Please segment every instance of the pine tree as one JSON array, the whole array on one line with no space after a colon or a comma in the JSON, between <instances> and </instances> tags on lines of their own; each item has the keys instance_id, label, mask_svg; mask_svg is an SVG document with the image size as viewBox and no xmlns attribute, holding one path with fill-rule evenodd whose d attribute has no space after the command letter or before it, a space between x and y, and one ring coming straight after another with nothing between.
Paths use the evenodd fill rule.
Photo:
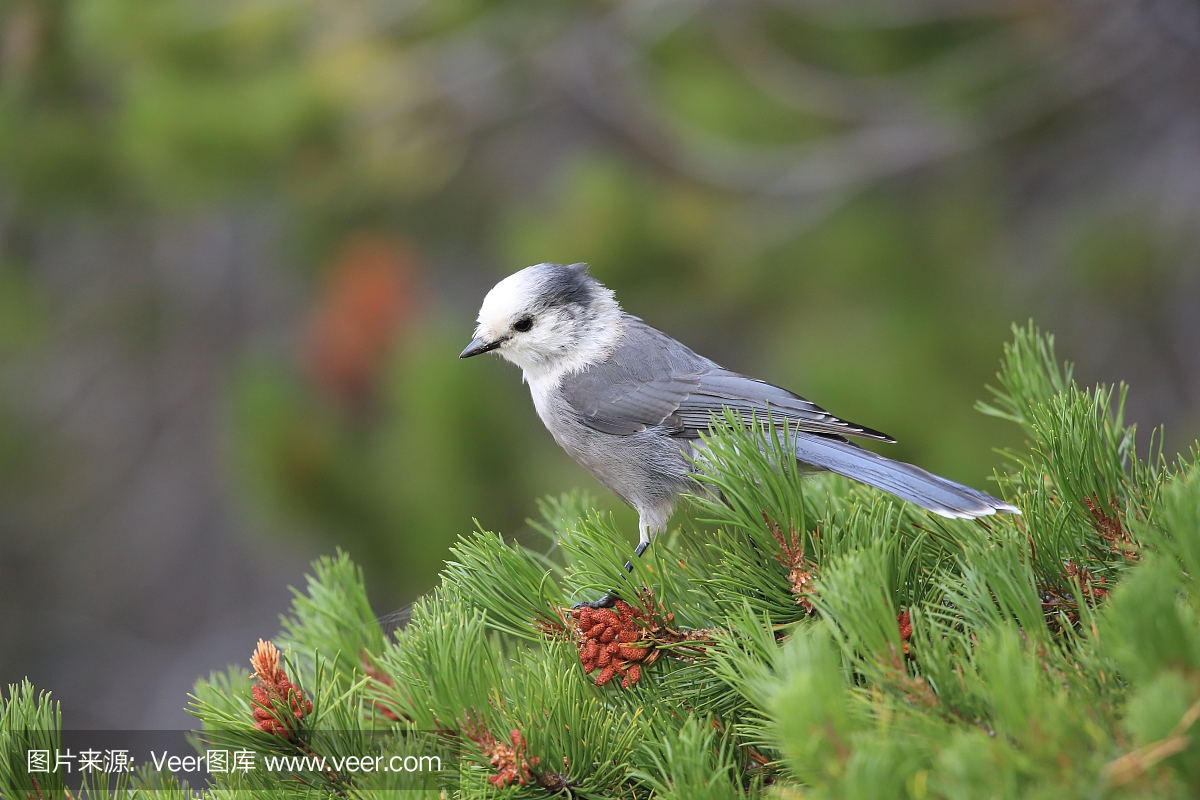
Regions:
<instances>
[{"instance_id":1,"label":"pine tree","mask_svg":"<svg viewBox=\"0 0 1200 800\"><path fill-rule=\"evenodd\" d=\"M995 489L1025 513L974 521L946 520L834 475L804 475L789 456L789 433L764 420L719 419L697 468L710 492L693 500L683 522L625 571L627 539L579 493L541 503L545 554L481 530L458 541L435 591L415 604L408 625L386 636L368 603L361 572L344 553L321 559L272 643L261 642L251 665L199 680L191 704L208 745L252 754L259 768L213 775L209 798L245 789L254 797L384 797L399 789L429 797L823 798L1190 797L1200 793L1200 746L1193 742L1200 697L1200 467L1196 454L1169 464L1154 437L1142 457L1122 416L1125 387L1082 389L1031 323L1006 348L992 402L979 409L1022 426L1028 447L1008 452ZM61 785L33 785L23 768L26 748L54 745L59 718L56 704L27 684L10 688L0 710L0 797L61 797ZM145 768L108 785L131 796L184 797L187 789ZM348 767L364 755L403 759L442 758L441 772L365 771ZM262 760L276 756L324 757L324 768L268 773ZM611 610L572 609L572 603L613 589L623 599Z\"/></svg>"}]
</instances>

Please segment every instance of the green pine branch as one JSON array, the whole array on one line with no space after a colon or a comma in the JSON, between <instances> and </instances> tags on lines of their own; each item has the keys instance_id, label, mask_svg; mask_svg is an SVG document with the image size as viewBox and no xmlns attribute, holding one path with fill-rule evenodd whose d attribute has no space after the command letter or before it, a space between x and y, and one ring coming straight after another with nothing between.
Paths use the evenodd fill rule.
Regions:
<instances>
[{"instance_id":1,"label":"green pine branch","mask_svg":"<svg viewBox=\"0 0 1200 800\"><path fill-rule=\"evenodd\" d=\"M191 705L207 741L265 756L316 755L338 765L360 755L441 757L444 768L421 784L402 774L330 768L281 776L258 772L218 775L207 797L241 789L256 797L383 797L401 788L432 797L802 798L1187 797L1200 793L1200 591L1200 465L1195 454L1169 465L1156 442L1143 457L1123 416L1125 387L1081 389L1054 354L1053 340L1032 326L1014 328L990 402L980 409L1022 426L1027 446L1005 452L1008 469L995 477L999 492L1025 512L973 521L946 520L838 476L804 474L790 457L789 432L766 419L717 418L696 465L706 490L692 500L679 527L664 535L626 572L630 538L580 494L544 500L535 527L548 537L542 553L481 530L462 537L449 556L438 588L416 604L407 627L385 638L368 603L362 575L346 554L319 561L276 638L287 683L302 695L265 692L273 678L237 667L199 682ZM0 798L37 796L14 766L31 744L52 745L58 726L56 706L27 686L9 688L0 716ZM143 771L116 788L128 795L176 797L183 788ZM572 603L612 590L623 602L602 612L571 610Z\"/></svg>"}]
</instances>

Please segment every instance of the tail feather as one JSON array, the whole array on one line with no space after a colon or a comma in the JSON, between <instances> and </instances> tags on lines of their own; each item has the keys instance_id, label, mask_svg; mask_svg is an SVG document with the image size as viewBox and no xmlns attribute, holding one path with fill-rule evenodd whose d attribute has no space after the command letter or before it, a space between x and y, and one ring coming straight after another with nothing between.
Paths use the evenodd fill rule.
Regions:
<instances>
[{"instance_id":1,"label":"tail feather","mask_svg":"<svg viewBox=\"0 0 1200 800\"><path fill-rule=\"evenodd\" d=\"M798 432L795 439L796 456L799 461L855 480L890 493L945 517L970 519L1002 512L1021 514L1018 508L988 494L943 478L913 465L888 459L848 442Z\"/></svg>"}]
</instances>

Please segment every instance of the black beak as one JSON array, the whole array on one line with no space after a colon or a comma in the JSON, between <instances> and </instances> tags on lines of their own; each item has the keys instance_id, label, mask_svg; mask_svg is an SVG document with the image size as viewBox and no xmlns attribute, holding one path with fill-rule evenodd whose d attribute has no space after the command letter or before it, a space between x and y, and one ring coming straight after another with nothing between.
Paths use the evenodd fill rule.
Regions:
<instances>
[{"instance_id":1,"label":"black beak","mask_svg":"<svg viewBox=\"0 0 1200 800\"><path fill-rule=\"evenodd\" d=\"M506 339L502 337L491 342L488 342L477 336L460 354L459 358L464 359L494 350L499 347Z\"/></svg>"}]
</instances>

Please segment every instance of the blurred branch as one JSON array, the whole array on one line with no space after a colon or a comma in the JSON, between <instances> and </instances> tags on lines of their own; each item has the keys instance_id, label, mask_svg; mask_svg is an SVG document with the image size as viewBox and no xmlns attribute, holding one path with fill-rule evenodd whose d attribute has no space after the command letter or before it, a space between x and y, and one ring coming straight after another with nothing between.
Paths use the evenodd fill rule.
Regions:
<instances>
[{"instance_id":1,"label":"blurred branch","mask_svg":"<svg viewBox=\"0 0 1200 800\"><path fill-rule=\"evenodd\" d=\"M818 23L826 27L883 29L913 27L932 23L993 18L1003 14L1021 10L1025 4L1011 0L856 0L849 2L838 0L765 0L775 7Z\"/></svg>"},{"instance_id":2,"label":"blurred branch","mask_svg":"<svg viewBox=\"0 0 1200 800\"><path fill-rule=\"evenodd\" d=\"M1022 49L1010 30L975 38L945 54L904 72L882 76L861 77L837 73L812 66L788 54L767 35L760 18L739 9L725 15L715 31L722 52L747 80L771 99L787 107L828 117L862 122L929 116L933 114L930 104L923 96L928 79L939 73L970 76L972 82L962 88L971 91L985 87L1013 69L1012 55Z\"/></svg>"},{"instance_id":3,"label":"blurred branch","mask_svg":"<svg viewBox=\"0 0 1200 800\"><path fill-rule=\"evenodd\" d=\"M946 157L964 146L962 134L953 123L881 124L816 141L776 147L748 145L703 132L666 115L644 76L644 55L610 25L595 23L558 42L541 61L543 77L556 83L562 93L623 134L649 155L688 176L721 189L774 196L810 195L857 185Z\"/></svg>"}]
</instances>

